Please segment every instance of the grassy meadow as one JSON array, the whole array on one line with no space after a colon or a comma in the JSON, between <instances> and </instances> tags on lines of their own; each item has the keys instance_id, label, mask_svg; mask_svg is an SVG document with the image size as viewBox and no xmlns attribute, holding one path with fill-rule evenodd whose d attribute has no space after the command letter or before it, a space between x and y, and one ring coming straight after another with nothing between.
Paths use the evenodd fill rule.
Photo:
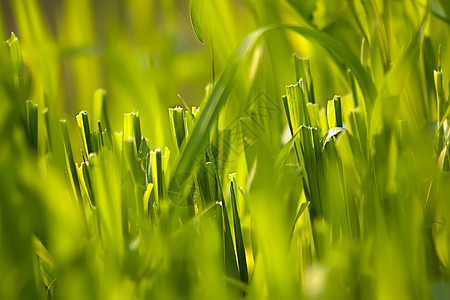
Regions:
<instances>
[{"instance_id":1,"label":"grassy meadow","mask_svg":"<svg viewBox=\"0 0 450 300\"><path fill-rule=\"evenodd\" d=\"M77 0L4 0L0 1L0 137L0 299L396 299L450 299L450 38L450 0Z\"/></svg>"}]
</instances>

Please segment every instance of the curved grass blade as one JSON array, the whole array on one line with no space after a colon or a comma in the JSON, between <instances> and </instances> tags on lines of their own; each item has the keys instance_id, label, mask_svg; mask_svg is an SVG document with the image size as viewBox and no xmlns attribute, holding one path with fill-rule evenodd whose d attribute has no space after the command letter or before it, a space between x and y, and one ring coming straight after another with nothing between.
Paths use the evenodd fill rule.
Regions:
<instances>
[{"instance_id":1,"label":"curved grass blade","mask_svg":"<svg viewBox=\"0 0 450 300\"><path fill-rule=\"evenodd\" d=\"M206 1L204 0L191 0L190 3L190 17L192 25L192 26L197 37L201 43L204 43L204 23L205 7Z\"/></svg>"},{"instance_id":2,"label":"curved grass blade","mask_svg":"<svg viewBox=\"0 0 450 300\"><path fill-rule=\"evenodd\" d=\"M327 103L327 118L328 126L329 128L338 127L342 127L342 123L341 104L341 100L340 96L335 95L331 101L330 99Z\"/></svg>"},{"instance_id":3,"label":"curved grass blade","mask_svg":"<svg viewBox=\"0 0 450 300\"><path fill-rule=\"evenodd\" d=\"M237 199L237 193L236 188L237 184L236 181L235 174L230 174L230 187L231 203L233 215L233 221L235 236L236 248L240 277L241 281L248 283L248 274L246 258L245 249L243 239L242 232L239 215L237 208L236 197Z\"/></svg>"},{"instance_id":4,"label":"curved grass blade","mask_svg":"<svg viewBox=\"0 0 450 300\"><path fill-rule=\"evenodd\" d=\"M236 259L236 255L235 251L234 244L231 232L230 222L226 206L225 201L221 201L222 205L221 204L222 210L223 233L224 251L224 257L226 274L233 278L240 278L240 276Z\"/></svg>"},{"instance_id":5,"label":"curved grass blade","mask_svg":"<svg viewBox=\"0 0 450 300\"><path fill-rule=\"evenodd\" d=\"M326 145L333 137L337 137L340 134L344 132L348 132L347 129L346 129L342 127L333 127L335 128L331 128L327 131L322 140L322 150L325 150Z\"/></svg>"},{"instance_id":6,"label":"curved grass blade","mask_svg":"<svg viewBox=\"0 0 450 300\"><path fill-rule=\"evenodd\" d=\"M293 221L290 233L290 239L292 242L292 238L295 228L297 222L303 213L309 205L310 202L303 202L302 204L301 202L300 208L299 208L297 213Z\"/></svg>"},{"instance_id":7,"label":"curved grass blade","mask_svg":"<svg viewBox=\"0 0 450 300\"><path fill-rule=\"evenodd\" d=\"M183 141L184 140L186 135L185 120L185 112L183 108L179 107L174 107L176 108L169 108L169 112L170 126L173 139L177 149L180 149Z\"/></svg>"},{"instance_id":8,"label":"curved grass blade","mask_svg":"<svg viewBox=\"0 0 450 300\"><path fill-rule=\"evenodd\" d=\"M92 148L90 130L87 111L81 111L76 117L77 122L80 132L82 139L84 150L86 154L87 155L93 151Z\"/></svg>"},{"instance_id":9,"label":"curved grass blade","mask_svg":"<svg viewBox=\"0 0 450 300\"><path fill-rule=\"evenodd\" d=\"M296 77L296 82L298 82L302 77L305 82L305 88L308 102L315 104L315 100L314 87L311 72L310 66L310 62L308 58L301 58L294 54L294 62Z\"/></svg>"},{"instance_id":10,"label":"curved grass blade","mask_svg":"<svg viewBox=\"0 0 450 300\"><path fill-rule=\"evenodd\" d=\"M141 139L142 141L140 122L139 112L135 110L135 112L124 114L124 129L123 136L124 140L128 139L129 138L133 138L135 141L136 147L136 151L138 151L140 147Z\"/></svg>"},{"instance_id":11,"label":"curved grass blade","mask_svg":"<svg viewBox=\"0 0 450 300\"><path fill-rule=\"evenodd\" d=\"M24 70L24 66L21 47L19 41L18 37L13 33L11 33L11 37L6 42L9 47L10 54L11 60L11 64L13 79L15 85L21 92L24 85L23 74Z\"/></svg>"}]
</instances>

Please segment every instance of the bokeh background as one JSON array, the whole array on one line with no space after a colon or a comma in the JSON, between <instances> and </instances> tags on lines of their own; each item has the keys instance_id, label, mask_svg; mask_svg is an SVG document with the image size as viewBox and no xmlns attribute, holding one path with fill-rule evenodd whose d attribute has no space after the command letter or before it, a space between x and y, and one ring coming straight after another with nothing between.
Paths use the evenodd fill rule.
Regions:
<instances>
[{"instance_id":1,"label":"bokeh background","mask_svg":"<svg viewBox=\"0 0 450 300\"><path fill-rule=\"evenodd\" d=\"M347 291L339 290L341 280L354 283L353 296L376 294L381 299L426 295L432 290L445 297L447 282L429 276L425 273L429 241L422 244L422 205L430 183L421 177L433 175L434 161L428 148L431 142L420 148L423 132L412 141L417 166L410 164L409 155L403 160L394 159L384 168L391 153L385 145L392 145L390 122L408 119L415 134L437 120L433 71L437 69L440 48L444 84L449 82L449 31L450 2L446 0L375 0L371 1L331 0L232 0L206 1L204 42L200 42L190 24L189 0L2 0L0 8L0 39L6 41L13 31L18 37L24 52L26 97L39 105L39 111L47 109L54 125L62 118L68 119L74 149L82 148L74 116L81 110L93 111L93 93L101 87L107 91L107 108L114 131L123 131L123 113L139 110L143 136L148 137L151 150L166 146L175 149L170 131L168 108L184 104L200 106L205 96L207 86L216 83L236 46L249 34L262 26L283 22L318 29L346 45L361 62L379 91L386 86L395 91L395 97L380 97L385 134L371 152L378 155L379 177L399 184L394 194L380 194L379 199L401 199L395 211L386 210L379 222L398 225L399 231L373 232L359 244L348 240L330 254L329 265L310 265L311 245L305 236L307 220L297 227L292 244L293 260L278 243L289 212L288 198L299 197L300 190L295 175L283 177L271 172L271 163L282 147L281 136L287 125L283 113L271 121L270 128L261 135L257 145L246 152L249 169L258 160L258 171L240 178L239 186L246 188L246 176L256 178L250 193L254 205L252 213L260 223L252 226L248 207L244 208L246 239L257 229L257 240L265 243L263 264L255 267L249 256L249 267L255 276L251 290L255 297L266 294L296 296L303 281L304 292L314 299L317 286L323 287L324 296L346 299ZM225 291L219 255L213 257L218 236L210 232L207 223L200 229L207 238L199 239L197 233L189 231L179 240L174 239L166 244L142 244L145 255L124 257L110 253L94 242L85 240L79 223L70 204L70 193L62 175L65 167L64 150L57 126L49 140L57 142L49 158L42 132L38 160L25 142L24 118L19 113L25 99L11 97L7 79L0 81L0 165L1 229L0 269L13 270L0 275L0 293L11 300L24 295L35 295L36 277L32 252L43 248L33 237L39 237L59 263L61 294L74 299L97 298L103 292L100 280L105 279L117 300L140 292L144 299L148 289L155 298L183 298L186 290L198 288L199 295L192 293L192 298ZM295 83L292 54L310 58L316 98L321 108L336 94L348 100L351 88L346 66L340 59L296 34L279 30L266 34L251 56L242 61L232 84L234 89L219 116L218 128L226 128L262 93L283 112L281 97L287 85ZM386 83L388 71L397 63L422 23L428 1L431 5L416 62L406 60L405 77ZM189 271L191 267L201 269L207 280L198 283ZM379 14L364 10L362 2L375 5ZM139 273L143 261L151 265L149 274ZM122 269L103 269L108 263L126 266ZM390 177L397 169L404 170L397 181ZM74 152L76 163L81 161L80 151ZM448 250L448 240L442 239L442 249ZM368 51L366 39L375 47ZM366 263L374 266L368 275ZM398 100L396 106L390 106L392 99ZM370 287L364 291L358 291L359 286ZM394 86L401 81L405 88ZM374 199L379 197L366 190ZM445 189L439 200L445 199ZM283 205L271 205L278 200Z\"/></svg>"},{"instance_id":2,"label":"bokeh background","mask_svg":"<svg viewBox=\"0 0 450 300\"><path fill-rule=\"evenodd\" d=\"M313 26L344 42L356 55L360 57L363 34L358 24L360 9L351 1L318 0L298 1L265 1L251 0L217 1L209 6L206 20L204 45L198 41L192 28L189 13L189 1L185 0L20 0L1 0L1 7L0 38L5 41L13 31L22 43L25 63L31 83L30 96L35 102L66 114L71 122L80 110L92 111L93 92L99 88L107 89L108 105L115 129L121 131L122 113L138 110L142 116L144 135L149 136L153 148L171 144L166 130L168 122L167 107L181 104L178 94L190 105L199 105L205 93L206 85L213 82L221 73L231 52L242 39L256 28L273 23L284 22ZM258 63L252 78L253 82L260 82L258 88L248 89L248 74L242 74L242 80L228 105L229 115L231 119L257 91L264 91L281 106L280 95L284 93L284 85L294 83L292 56L294 52L301 56L310 58L313 75L316 79L318 103L324 104L336 94L346 95L350 89L345 73L345 66L336 64L325 51L298 36L279 31L268 35L266 44L254 55L253 64ZM392 21L391 25L397 36L390 36L391 53L398 55L413 33L411 29L419 24L426 1L415 1L416 5L404 6L402 1L391 1L391 13L404 16ZM428 29L433 31L432 39L446 43L448 32L447 24L438 18L432 18ZM443 14L439 1L435 1L437 11ZM438 42L431 44L437 53Z\"/></svg>"}]
</instances>

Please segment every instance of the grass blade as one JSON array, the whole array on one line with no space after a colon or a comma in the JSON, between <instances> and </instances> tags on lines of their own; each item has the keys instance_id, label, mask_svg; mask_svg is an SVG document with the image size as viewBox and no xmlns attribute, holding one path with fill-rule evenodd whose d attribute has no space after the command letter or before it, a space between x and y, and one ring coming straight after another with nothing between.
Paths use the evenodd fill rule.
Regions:
<instances>
[{"instance_id":1,"label":"grass blade","mask_svg":"<svg viewBox=\"0 0 450 300\"><path fill-rule=\"evenodd\" d=\"M90 130L88 116L87 111L81 111L76 117L77 122L80 132L84 149L86 155L94 151L92 149L91 136L91 132Z\"/></svg>"},{"instance_id":2,"label":"grass blade","mask_svg":"<svg viewBox=\"0 0 450 300\"><path fill-rule=\"evenodd\" d=\"M248 283L248 274L246 258L245 250L242 233L241 225L236 201L237 195L237 191L236 189L237 185L235 177L235 174L230 174L229 179L230 177L230 187L231 203L233 214L233 222L235 235L236 247L238 262L240 278L242 281Z\"/></svg>"},{"instance_id":3,"label":"grass blade","mask_svg":"<svg viewBox=\"0 0 450 300\"><path fill-rule=\"evenodd\" d=\"M336 127L342 127L342 121L341 104L341 100L340 96L335 95L333 99L328 101L327 104L327 114L328 128L330 129Z\"/></svg>"},{"instance_id":4,"label":"grass blade","mask_svg":"<svg viewBox=\"0 0 450 300\"><path fill-rule=\"evenodd\" d=\"M190 17L192 25L192 26L197 37L202 44L204 41L204 26L205 20L204 22L205 10L205 5L207 5L207 1L203 0L190 0Z\"/></svg>"},{"instance_id":5,"label":"grass blade","mask_svg":"<svg viewBox=\"0 0 450 300\"><path fill-rule=\"evenodd\" d=\"M31 100L27 100L26 103L26 118L28 135L32 146L36 152L38 149L38 105L33 103Z\"/></svg>"}]
</instances>

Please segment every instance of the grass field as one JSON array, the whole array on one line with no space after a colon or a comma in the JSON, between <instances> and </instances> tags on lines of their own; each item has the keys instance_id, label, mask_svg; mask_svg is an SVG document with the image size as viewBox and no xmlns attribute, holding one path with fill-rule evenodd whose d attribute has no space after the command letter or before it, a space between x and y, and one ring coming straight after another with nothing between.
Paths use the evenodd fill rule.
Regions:
<instances>
[{"instance_id":1,"label":"grass field","mask_svg":"<svg viewBox=\"0 0 450 300\"><path fill-rule=\"evenodd\" d=\"M450 299L450 105L450 0L228 0L218 1L196 0L3 0L0 6L0 115L0 299L414 299Z\"/></svg>"}]
</instances>

